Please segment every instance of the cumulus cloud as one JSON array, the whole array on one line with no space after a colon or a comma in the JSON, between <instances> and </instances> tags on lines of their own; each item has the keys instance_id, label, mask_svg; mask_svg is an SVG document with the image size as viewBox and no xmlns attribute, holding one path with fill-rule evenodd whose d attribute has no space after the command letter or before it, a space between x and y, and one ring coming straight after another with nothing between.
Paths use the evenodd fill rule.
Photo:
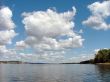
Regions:
<instances>
[{"instance_id":1,"label":"cumulus cloud","mask_svg":"<svg viewBox=\"0 0 110 82\"><path fill-rule=\"evenodd\" d=\"M77 33L74 30L75 25L73 20L76 13L76 10L74 6L71 11L70 11L59 13L56 10L48 9L46 11L42 11L26 12L22 13L23 19L22 21L24 25L27 35L26 39L23 41L16 42L16 48L20 49L24 49L28 47L27 46L34 50L34 52L28 56L25 54L24 53L20 54L20 57L25 59L26 60L45 62L59 62L64 61L64 56L65 52L63 52L67 49L75 48L80 47L82 46L83 42L84 39Z\"/></svg>"},{"instance_id":2,"label":"cumulus cloud","mask_svg":"<svg viewBox=\"0 0 110 82\"><path fill-rule=\"evenodd\" d=\"M28 13L23 13L24 18L23 23L25 24L25 28L27 32L30 36L34 36L38 38L38 39L44 37L53 37L53 38L58 36L63 35L67 33L71 32L71 30L74 26L74 23L71 21L73 16L74 16L76 11L75 10L74 8L73 12L58 13L50 9L46 10L48 11L39 11Z\"/></svg>"},{"instance_id":3,"label":"cumulus cloud","mask_svg":"<svg viewBox=\"0 0 110 82\"><path fill-rule=\"evenodd\" d=\"M6 46L0 46L0 60L6 61L4 60L8 61L9 60L18 60L19 59L19 55L17 55L16 51L12 49L7 49Z\"/></svg>"},{"instance_id":4,"label":"cumulus cloud","mask_svg":"<svg viewBox=\"0 0 110 82\"><path fill-rule=\"evenodd\" d=\"M63 51L58 51L54 52L52 51L48 51L37 53L30 53L18 52L20 53L16 52L19 50L16 51L16 49L7 49L6 46L0 46L0 61L17 61L32 62L44 62L51 63L49 62L54 63L58 63L63 61L64 60L64 56L65 52Z\"/></svg>"},{"instance_id":5,"label":"cumulus cloud","mask_svg":"<svg viewBox=\"0 0 110 82\"><path fill-rule=\"evenodd\" d=\"M76 13L76 10L74 6L71 11L63 12L64 13L59 13L53 10L49 9L48 9L45 11L36 11L27 13L25 12L22 14L24 18L23 21L22 21L25 26L26 31L28 35L28 36L25 42L32 47L37 49L50 50L57 50L61 49L72 48L81 47L82 45L82 43L84 39L78 34L77 34L73 31L74 27L74 23L73 20Z\"/></svg>"},{"instance_id":6,"label":"cumulus cloud","mask_svg":"<svg viewBox=\"0 0 110 82\"><path fill-rule=\"evenodd\" d=\"M76 10L74 6L71 11L70 11L59 13L57 11L50 9L45 10L47 11L40 11L28 12L30 13L25 12L21 15L23 15L23 19L22 21L24 25L27 35L26 39L16 42L15 47L15 49L7 49L5 45L8 44L10 44L12 39L13 38L17 35L16 34L14 31L15 24L14 23L12 20L12 12L8 7L4 7L0 9L2 10L0 14L2 15L3 13L3 16L1 16L3 20L4 21L0 20L0 35L4 35L2 36L0 36L0 60L4 59L5 60L16 60L36 62L58 62L56 63L65 61L64 60L64 58L65 50L68 49L74 48L81 47L83 43L84 38L83 40L82 36L75 32L74 29L75 25L73 20L76 13ZM31 52L25 53L26 48L31 48L29 49L33 51ZM6 23L1 23L4 22ZM23 51L18 51L21 50ZM7 11L7 15L6 13ZM7 16L4 16L5 15Z\"/></svg>"},{"instance_id":7,"label":"cumulus cloud","mask_svg":"<svg viewBox=\"0 0 110 82\"><path fill-rule=\"evenodd\" d=\"M110 16L110 1L104 1L102 2L96 2L88 6L88 8L91 12L93 14L89 17L88 18L88 19L82 22L83 24L89 26L87 27L91 27L97 30L102 30L100 29L105 30L110 29L110 24L106 22L107 18L109 18Z\"/></svg>"},{"instance_id":8,"label":"cumulus cloud","mask_svg":"<svg viewBox=\"0 0 110 82\"><path fill-rule=\"evenodd\" d=\"M15 45L16 49L21 50L26 49L24 48L28 48L28 45L22 40L17 42L16 43Z\"/></svg>"},{"instance_id":9,"label":"cumulus cloud","mask_svg":"<svg viewBox=\"0 0 110 82\"><path fill-rule=\"evenodd\" d=\"M3 54L7 52L8 51L5 46L0 46L0 54Z\"/></svg>"},{"instance_id":10,"label":"cumulus cloud","mask_svg":"<svg viewBox=\"0 0 110 82\"><path fill-rule=\"evenodd\" d=\"M38 58L39 55L29 54L31 53L26 54L21 52L19 53L15 50L17 49L7 49L6 46L0 46L0 61L32 61L36 62L34 61L39 59Z\"/></svg>"},{"instance_id":11,"label":"cumulus cloud","mask_svg":"<svg viewBox=\"0 0 110 82\"><path fill-rule=\"evenodd\" d=\"M11 43L12 38L14 38L15 37L17 33L15 33L14 29L15 25L13 21L12 20L12 11L7 7L1 7L0 10L0 45L12 44Z\"/></svg>"},{"instance_id":12,"label":"cumulus cloud","mask_svg":"<svg viewBox=\"0 0 110 82\"><path fill-rule=\"evenodd\" d=\"M15 25L12 19L13 14L12 13L11 9L8 7L0 7L0 60L13 60L11 59L15 60L19 58L20 57L14 54L17 54L15 50L11 49L7 49L6 45L9 44L13 43L12 42L12 39L18 34L14 31Z\"/></svg>"},{"instance_id":13,"label":"cumulus cloud","mask_svg":"<svg viewBox=\"0 0 110 82\"><path fill-rule=\"evenodd\" d=\"M16 35L16 32L15 34L14 30L7 30L3 31L0 31L0 45L11 44L12 42L11 43L12 37L13 39Z\"/></svg>"},{"instance_id":14,"label":"cumulus cloud","mask_svg":"<svg viewBox=\"0 0 110 82\"><path fill-rule=\"evenodd\" d=\"M0 10L0 30L10 30L14 28L15 26L14 22L12 20L12 11L7 7L2 7Z\"/></svg>"}]
</instances>

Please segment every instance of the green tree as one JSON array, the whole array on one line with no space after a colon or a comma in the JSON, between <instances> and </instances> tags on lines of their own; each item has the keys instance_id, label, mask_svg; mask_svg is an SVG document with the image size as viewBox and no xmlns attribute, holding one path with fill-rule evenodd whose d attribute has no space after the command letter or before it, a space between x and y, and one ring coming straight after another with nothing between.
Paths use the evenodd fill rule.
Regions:
<instances>
[{"instance_id":1,"label":"green tree","mask_svg":"<svg viewBox=\"0 0 110 82\"><path fill-rule=\"evenodd\" d=\"M97 63L101 63L110 62L110 49L102 49L98 51L95 55L95 57L94 62Z\"/></svg>"}]
</instances>

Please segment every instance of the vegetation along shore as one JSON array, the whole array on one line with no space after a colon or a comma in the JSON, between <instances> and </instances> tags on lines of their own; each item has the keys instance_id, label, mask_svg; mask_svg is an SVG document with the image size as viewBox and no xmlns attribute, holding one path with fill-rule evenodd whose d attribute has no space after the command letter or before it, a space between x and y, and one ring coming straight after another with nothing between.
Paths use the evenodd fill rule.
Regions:
<instances>
[{"instance_id":1,"label":"vegetation along shore","mask_svg":"<svg viewBox=\"0 0 110 82\"><path fill-rule=\"evenodd\" d=\"M100 50L95 54L95 58L93 59L87 60L85 61L81 61L80 64L101 64L110 65L110 49L102 49Z\"/></svg>"}]
</instances>

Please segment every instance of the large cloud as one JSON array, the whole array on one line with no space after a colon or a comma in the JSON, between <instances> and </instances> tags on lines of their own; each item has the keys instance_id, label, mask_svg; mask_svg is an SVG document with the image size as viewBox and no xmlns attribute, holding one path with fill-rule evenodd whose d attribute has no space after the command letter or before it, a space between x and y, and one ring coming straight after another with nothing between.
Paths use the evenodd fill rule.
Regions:
<instances>
[{"instance_id":1,"label":"large cloud","mask_svg":"<svg viewBox=\"0 0 110 82\"><path fill-rule=\"evenodd\" d=\"M15 26L14 22L12 20L12 14L13 16L11 9L7 7L1 7L0 10L0 60L15 60L19 58L17 55L14 54L17 54L15 50L7 49L6 45L9 44L13 43L12 42L12 40L17 34L14 30Z\"/></svg>"},{"instance_id":2,"label":"large cloud","mask_svg":"<svg viewBox=\"0 0 110 82\"><path fill-rule=\"evenodd\" d=\"M88 7L92 14L87 20L83 21L83 24L93 28L97 30L103 29L104 30L110 29L110 24L106 22L107 18L109 18L110 16L110 1L103 1L102 3L100 2L96 2L88 6Z\"/></svg>"},{"instance_id":3,"label":"large cloud","mask_svg":"<svg viewBox=\"0 0 110 82\"><path fill-rule=\"evenodd\" d=\"M12 20L11 17L12 19L12 11L7 7L2 7L0 10L0 30L9 30L14 28L15 26L15 25Z\"/></svg>"},{"instance_id":4,"label":"large cloud","mask_svg":"<svg viewBox=\"0 0 110 82\"><path fill-rule=\"evenodd\" d=\"M23 22L27 35L26 39L21 41L16 42L16 47L22 50L28 47L28 48L30 47L34 52L32 54L28 55L22 53L21 55L20 53L20 57L25 59L26 60L45 62L63 62L64 60L64 56L66 49L77 48L77 47L81 47L84 39L78 34L74 32L74 17L76 13L76 9L73 7L71 11L63 12L64 13L59 13L53 10L49 9L48 9L45 11L40 11L28 12L30 13L25 12L22 14L23 16L24 17L22 22Z\"/></svg>"},{"instance_id":5,"label":"large cloud","mask_svg":"<svg viewBox=\"0 0 110 82\"><path fill-rule=\"evenodd\" d=\"M15 25L13 21L12 20L12 11L7 7L1 7L0 12L0 45L3 45L10 44L13 37L14 38L16 35L16 34L14 30Z\"/></svg>"},{"instance_id":6,"label":"large cloud","mask_svg":"<svg viewBox=\"0 0 110 82\"><path fill-rule=\"evenodd\" d=\"M36 11L28 13L23 13L23 21L22 21L26 30L27 36L25 40L23 42L23 40L16 42L15 47L15 49L7 49L5 45L11 43L12 38L17 34L14 31L15 24L14 23L12 20L12 12L8 7L4 7L0 9L3 11L1 11L3 15L5 15L7 15L2 17L4 23L3 24L1 19L0 22L0 35L4 35L2 36L0 36L0 60L19 60L33 62L63 62L64 60L64 56L66 49L81 47L84 39L78 34L74 32L74 17L76 13L76 9L73 7L71 11L68 11L63 13L59 13L53 10L49 9L46 11ZM3 14L3 12L8 12L7 14L5 13ZM27 48L31 49L27 52L25 52L29 49ZM21 50L23 51L18 51Z\"/></svg>"},{"instance_id":7,"label":"large cloud","mask_svg":"<svg viewBox=\"0 0 110 82\"><path fill-rule=\"evenodd\" d=\"M76 10L73 6L72 11L68 11L63 13L59 13L53 10L49 9L46 10L48 11L36 11L28 13L24 12L22 15L24 16L23 23L25 26L26 31L28 35L28 36L25 42L29 45L35 49L44 50L57 50L61 49L72 48L81 47L82 45L83 40L81 36L77 34L73 31L74 27L74 23L73 21L76 11Z\"/></svg>"}]
</instances>

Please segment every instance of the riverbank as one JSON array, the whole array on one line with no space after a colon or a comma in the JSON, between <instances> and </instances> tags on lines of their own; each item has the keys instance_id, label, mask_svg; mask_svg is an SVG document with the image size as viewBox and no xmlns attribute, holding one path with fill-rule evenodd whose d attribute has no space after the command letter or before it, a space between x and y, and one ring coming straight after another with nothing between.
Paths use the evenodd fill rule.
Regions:
<instances>
[{"instance_id":1,"label":"riverbank","mask_svg":"<svg viewBox=\"0 0 110 82\"><path fill-rule=\"evenodd\" d=\"M27 62L17 61L0 61L0 64L25 64Z\"/></svg>"},{"instance_id":2,"label":"riverbank","mask_svg":"<svg viewBox=\"0 0 110 82\"><path fill-rule=\"evenodd\" d=\"M97 63L97 65L110 65L110 63Z\"/></svg>"}]
</instances>

